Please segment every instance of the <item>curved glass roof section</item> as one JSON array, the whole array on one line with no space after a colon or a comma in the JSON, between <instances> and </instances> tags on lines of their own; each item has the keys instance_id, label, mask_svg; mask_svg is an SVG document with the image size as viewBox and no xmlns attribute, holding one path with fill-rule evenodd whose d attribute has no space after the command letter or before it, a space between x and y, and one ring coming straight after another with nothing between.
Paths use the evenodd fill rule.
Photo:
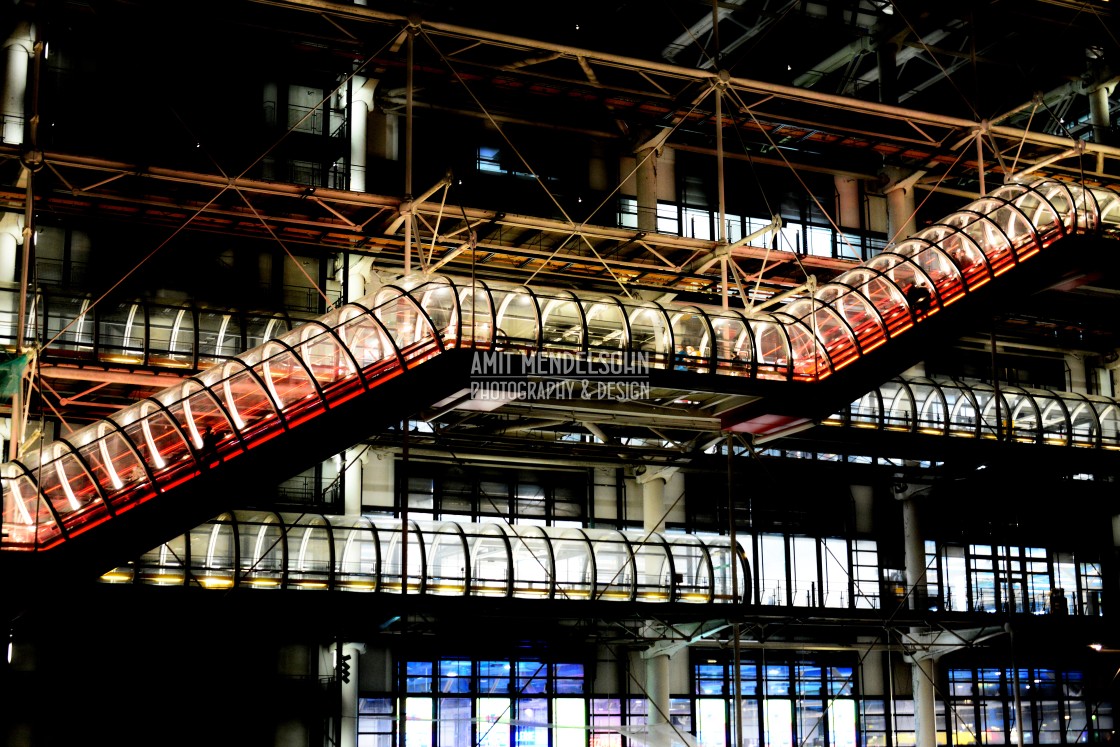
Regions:
<instances>
[{"instance_id":1,"label":"curved glass roof section","mask_svg":"<svg viewBox=\"0 0 1120 747\"><path fill-rule=\"evenodd\" d=\"M226 589L235 587L273 589L332 590L420 595L679 603L742 603L750 599L750 569L743 551L734 552L729 538L573 528L410 521L405 533L399 520L364 516L352 517L243 511L223 514L102 577L104 581Z\"/></svg>"},{"instance_id":2,"label":"curved glass roof section","mask_svg":"<svg viewBox=\"0 0 1120 747\"><path fill-rule=\"evenodd\" d=\"M844 410L824 420L825 424L958 437L968 437L1022 443L1112 449L1120 450L1120 401L1102 396L1001 384L998 388L986 383L927 378L896 378L869 392Z\"/></svg>"},{"instance_id":3,"label":"curved glass roof section","mask_svg":"<svg viewBox=\"0 0 1120 747\"><path fill-rule=\"evenodd\" d=\"M805 382L819 381L962 299L1067 235L1120 236L1120 193L1049 180L1004 186L819 288L814 294L773 312L753 314L518 285L411 275L253 347L44 447L24 460L1 464L4 551L48 550L158 495L366 393L451 348L526 351L544 355L577 354L592 357L642 353L651 367L720 375ZM924 284L927 298L919 302L910 288Z\"/></svg>"}]
</instances>

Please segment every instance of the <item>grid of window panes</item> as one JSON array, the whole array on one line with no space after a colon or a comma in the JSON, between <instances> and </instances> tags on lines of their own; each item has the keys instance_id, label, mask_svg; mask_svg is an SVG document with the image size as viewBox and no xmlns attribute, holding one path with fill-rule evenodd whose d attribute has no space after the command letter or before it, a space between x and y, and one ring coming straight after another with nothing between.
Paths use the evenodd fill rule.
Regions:
<instances>
[{"instance_id":1,"label":"grid of window panes","mask_svg":"<svg viewBox=\"0 0 1120 747\"><path fill-rule=\"evenodd\" d=\"M876 542L869 540L852 540L834 537L810 537L760 533L753 537L748 555L755 578L758 602L763 605L847 608L877 608L879 603L878 586L879 568Z\"/></svg>"},{"instance_id":2,"label":"grid of window panes","mask_svg":"<svg viewBox=\"0 0 1120 747\"><path fill-rule=\"evenodd\" d=\"M885 239L862 236L856 233L837 233L831 226L823 224L811 224L783 219L783 223L776 238L773 233L766 233L750 241L748 245L762 247L776 247L782 250L824 257L832 257L857 261L867 259L883 250L886 243ZM659 202L656 208L656 232L703 240L717 240L721 238L718 229L718 212L705 208ZM772 219L767 218L727 214L724 218L724 240L734 242L769 225ZM637 200L631 197L623 197L618 202L617 222L620 227L637 228L639 224ZM480 156L480 167L492 167Z\"/></svg>"},{"instance_id":3,"label":"grid of window panes","mask_svg":"<svg viewBox=\"0 0 1120 747\"><path fill-rule=\"evenodd\" d=\"M622 738L619 728L623 725L622 706L623 700L618 698L593 698L590 702L590 720L589 741L590 747L622 747Z\"/></svg>"},{"instance_id":4,"label":"grid of window panes","mask_svg":"<svg viewBox=\"0 0 1120 747\"><path fill-rule=\"evenodd\" d=\"M854 667L839 662L828 664L810 658L794 658L778 661L753 655L739 662L739 700L742 704L742 744L746 747L776 746L789 747L804 744L829 745L833 747L856 747L858 719ZM733 663L705 657L703 652L694 653L695 700L694 712L698 741L709 747L724 747L735 743L737 729L733 713L735 670Z\"/></svg>"},{"instance_id":5,"label":"grid of window panes","mask_svg":"<svg viewBox=\"0 0 1120 747\"><path fill-rule=\"evenodd\" d=\"M1081 672L1061 672L1050 669L1026 669L981 668L977 669L953 669L948 672L950 709L952 713L952 739L954 744L1016 744L1019 739L1015 699L1016 687L1022 719L1022 743L1027 744L1076 744L1109 741L1113 728L1112 703L1088 697Z\"/></svg>"},{"instance_id":6,"label":"grid of window panes","mask_svg":"<svg viewBox=\"0 0 1120 747\"><path fill-rule=\"evenodd\" d=\"M393 747L395 735L395 715L392 698L382 697L363 697L358 700L358 747Z\"/></svg>"},{"instance_id":7,"label":"grid of window panes","mask_svg":"<svg viewBox=\"0 0 1120 747\"><path fill-rule=\"evenodd\" d=\"M1101 614L1102 577L1100 563L1077 561L1073 553L1055 551L1040 547L1005 545L939 545L926 541L927 577L931 604L939 604L947 611L1008 612L1022 614L1063 614L1097 616Z\"/></svg>"},{"instance_id":8,"label":"grid of window panes","mask_svg":"<svg viewBox=\"0 0 1120 747\"><path fill-rule=\"evenodd\" d=\"M879 571L877 543L873 540L852 540L852 557L853 597L854 607L861 609L877 609L879 605Z\"/></svg>"},{"instance_id":9,"label":"grid of window panes","mask_svg":"<svg viewBox=\"0 0 1120 747\"><path fill-rule=\"evenodd\" d=\"M413 463L408 466L407 495L410 515L413 519L486 521L505 520L522 524L535 524L551 526L585 526L587 517L589 478L585 471L555 472L541 472L513 469L478 469L470 471L456 470L442 464Z\"/></svg>"},{"instance_id":10,"label":"grid of window panes","mask_svg":"<svg viewBox=\"0 0 1120 747\"><path fill-rule=\"evenodd\" d=\"M401 664L403 730L408 747L457 747L462 744L492 747L529 746L552 747L582 747L587 744L588 718L584 681L584 665L580 663L527 660L478 660L446 658L430 661L408 661Z\"/></svg>"},{"instance_id":11,"label":"grid of window panes","mask_svg":"<svg viewBox=\"0 0 1120 747\"><path fill-rule=\"evenodd\" d=\"M888 747L888 720L886 710L886 702L881 699L863 699L859 705L860 729L863 747Z\"/></svg>"},{"instance_id":12,"label":"grid of window panes","mask_svg":"<svg viewBox=\"0 0 1120 747\"><path fill-rule=\"evenodd\" d=\"M1097 616L1101 615L1101 598L1103 586L1101 567L1100 563L1080 563L1079 581L1082 603L1082 615Z\"/></svg>"},{"instance_id":13,"label":"grid of window panes","mask_svg":"<svg viewBox=\"0 0 1120 747\"><path fill-rule=\"evenodd\" d=\"M936 542L926 540L924 544L925 558L923 584L926 596L922 607L936 607L936 602L940 597L940 587L937 570L937 547Z\"/></svg>"}]
</instances>

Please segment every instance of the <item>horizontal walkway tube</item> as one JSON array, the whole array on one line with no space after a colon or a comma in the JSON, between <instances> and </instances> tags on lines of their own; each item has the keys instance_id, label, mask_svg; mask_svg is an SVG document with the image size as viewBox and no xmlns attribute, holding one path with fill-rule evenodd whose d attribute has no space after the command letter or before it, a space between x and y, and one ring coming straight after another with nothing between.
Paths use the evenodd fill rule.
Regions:
<instances>
[{"instance_id":1,"label":"horizontal walkway tube","mask_svg":"<svg viewBox=\"0 0 1120 747\"><path fill-rule=\"evenodd\" d=\"M825 419L824 424L910 432L932 435L992 439L1019 443L1111 449L1120 451L1120 401L1102 396L1001 384L998 390L990 384L942 378L900 378L889 381L852 403L848 408Z\"/></svg>"},{"instance_id":2,"label":"horizontal walkway tube","mask_svg":"<svg viewBox=\"0 0 1120 747\"><path fill-rule=\"evenodd\" d=\"M668 603L747 603L751 598L751 573L743 549L733 552L729 538L572 528L410 521L407 533L398 519L241 511L223 514L103 577L108 582L193 586L207 588L321 589L362 592L403 593L420 595ZM402 557L407 557L408 571L402 574Z\"/></svg>"},{"instance_id":3,"label":"horizontal walkway tube","mask_svg":"<svg viewBox=\"0 0 1120 747\"><path fill-rule=\"evenodd\" d=\"M168 369L199 369L208 367L282 335L294 326L315 316L309 313L303 320L284 313L270 313L210 308L193 304L176 304L145 299L95 303L91 295L42 288L30 300L22 347L40 347L41 359L58 364L98 364L160 367ZM2 288L0 292L0 346L15 351L17 322L14 310L19 306L19 288Z\"/></svg>"},{"instance_id":4,"label":"horizontal walkway tube","mask_svg":"<svg viewBox=\"0 0 1120 747\"><path fill-rule=\"evenodd\" d=\"M409 276L284 333L44 447L26 459L1 465L4 551L47 550L177 486L379 386L451 348L515 351L543 356L578 356L592 360L639 355L649 367L705 374L817 383L1071 234L1120 238L1120 193L1050 180L1004 186L822 286L812 295L771 313L754 313L645 302L602 295L442 277Z\"/></svg>"}]
</instances>

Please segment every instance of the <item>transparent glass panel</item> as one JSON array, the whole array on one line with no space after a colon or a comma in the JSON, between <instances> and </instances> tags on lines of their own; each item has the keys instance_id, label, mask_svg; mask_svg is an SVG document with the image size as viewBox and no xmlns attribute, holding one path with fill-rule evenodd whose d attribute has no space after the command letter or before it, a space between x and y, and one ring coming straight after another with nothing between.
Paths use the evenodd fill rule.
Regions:
<instances>
[{"instance_id":1,"label":"transparent glass panel","mask_svg":"<svg viewBox=\"0 0 1120 747\"><path fill-rule=\"evenodd\" d=\"M757 377L761 379L788 379L790 363L790 344L785 327L776 321L770 321L762 319L751 319L750 323L754 333L753 337L757 347L754 358L757 365Z\"/></svg>"},{"instance_id":2,"label":"transparent glass panel","mask_svg":"<svg viewBox=\"0 0 1120 747\"><path fill-rule=\"evenodd\" d=\"M649 353L651 367L667 367L671 344L668 319L661 307L643 306L634 308L630 312L631 352Z\"/></svg>"},{"instance_id":3,"label":"transparent glass panel","mask_svg":"<svg viewBox=\"0 0 1120 747\"><path fill-rule=\"evenodd\" d=\"M103 360L107 355L110 360L138 363L143 362L145 353L145 309L138 303L125 303L100 309L99 322L99 342Z\"/></svg>"},{"instance_id":4,"label":"transparent glass panel","mask_svg":"<svg viewBox=\"0 0 1120 747\"><path fill-rule=\"evenodd\" d=\"M377 536L373 527L368 521L360 517L339 517L332 533L335 541L336 571L336 587L348 590L361 591L377 591L380 571Z\"/></svg>"},{"instance_id":5,"label":"transparent glass panel","mask_svg":"<svg viewBox=\"0 0 1120 747\"><path fill-rule=\"evenodd\" d=\"M222 378L215 388L216 392L220 394L227 411L233 419L234 425L241 431L243 439L248 437L263 420L274 417L277 413L276 406L257 378L240 364L231 362L222 367Z\"/></svg>"},{"instance_id":6,"label":"transparent glass panel","mask_svg":"<svg viewBox=\"0 0 1120 747\"><path fill-rule=\"evenodd\" d=\"M216 520L193 529L189 534L189 550L190 564L187 583L213 589L222 589L231 588L235 583L236 555L236 538L232 521L230 515L224 515Z\"/></svg>"},{"instance_id":7,"label":"transparent glass panel","mask_svg":"<svg viewBox=\"0 0 1120 747\"><path fill-rule=\"evenodd\" d=\"M196 329L194 312L190 308L160 305L151 305L149 309L149 359L151 363L168 366L192 366L194 361Z\"/></svg>"},{"instance_id":8,"label":"transparent glass panel","mask_svg":"<svg viewBox=\"0 0 1120 747\"><path fill-rule=\"evenodd\" d=\"M587 322L587 337L589 349L611 351L629 349L629 335L625 311L619 303L611 298L599 301L583 301L584 311Z\"/></svg>"},{"instance_id":9,"label":"transparent glass panel","mask_svg":"<svg viewBox=\"0 0 1120 747\"><path fill-rule=\"evenodd\" d=\"M711 341L712 337L707 318L699 309L693 307L670 314L674 347L674 366L679 370L689 370L703 373L709 370L711 353Z\"/></svg>"},{"instance_id":10,"label":"transparent glass panel","mask_svg":"<svg viewBox=\"0 0 1120 747\"><path fill-rule=\"evenodd\" d=\"M95 315L89 312L91 299L84 297L70 297L62 295L51 295L47 300L38 295L35 302L39 305L46 304L46 340L54 340L50 347L51 354L72 355L81 358L90 357L94 350L95 328ZM19 308L17 303L6 308Z\"/></svg>"},{"instance_id":11,"label":"transparent glass panel","mask_svg":"<svg viewBox=\"0 0 1120 747\"><path fill-rule=\"evenodd\" d=\"M674 599L690 602L707 602L712 601L713 596L711 566L707 550L698 538L687 536L667 535L674 568L673 585Z\"/></svg>"},{"instance_id":12,"label":"transparent glass panel","mask_svg":"<svg viewBox=\"0 0 1120 747\"><path fill-rule=\"evenodd\" d=\"M290 424L301 416L306 417L308 410L319 411L321 402L315 383L307 370L295 354L277 342L269 342L262 348L261 361L253 367L254 372L265 384L271 399L279 405Z\"/></svg>"},{"instance_id":13,"label":"transparent glass panel","mask_svg":"<svg viewBox=\"0 0 1120 747\"><path fill-rule=\"evenodd\" d=\"M278 587L283 580L285 571L284 558L285 531L274 516L262 513L253 515L243 515L238 517L238 540L240 544L238 556L239 563L237 568L239 585L260 588Z\"/></svg>"},{"instance_id":14,"label":"transparent glass panel","mask_svg":"<svg viewBox=\"0 0 1120 747\"><path fill-rule=\"evenodd\" d=\"M477 596L509 596L511 591L511 565L512 561L510 545L503 532L495 525L465 526L471 562L471 594Z\"/></svg>"},{"instance_id":15,"label":"transparent glass panel","mask_svg":"<svg viewBox=\"0 0 1120 747\"><path fill-rule=\"evenodd\" d=\"M243 350L240 321L233 314L201 309L198 313L198 346L200 362L213 363L235 355Z\"/></svg>"},{"instance_id":16,"label":"transparent glass panel","mask_svg":"<svg viewBox=\"0 0 1120 747\"><path fill-rule=\"evenodd\" d=\"M556 560L556 574L557 594L566 599L590 599L593 590L592 551L590 543L584 534L577 530L569 530L552 542Z\"/></svg>"},{"instance_id":17,"label":"transparent glass panel","mask_svg":"<svg viewBox=\"0 0 1120 747\"><path fill-rule=\"evenodd\" d=\"M637 574L637 597L639 601L651 601L662 602L669 601L671 597L671 568L668 547L658 535L653 535L643 541L632 544L635 554L634 563Z\"/></svg>"},{"instance_id":18,"label":"transparent glass panel","mask_svg":"<svg viewBox=\"0 0 1120 747\"><path fill-rule=\"evenodd\" d=\"M517 288L507 291L495 292L496 316L496 343L504 345L510 345L526 349L536 349L540 332L539 313L535 298L526 288Z\"/></svg>"},{"instance_id":19,"label":"transparent glass panel","mask_svg":"<svg viewBox=\"0 0 1120 747\"><path fill-rule=\"evenodd\" d=\"M623 535L617 532L607 532L591 537L596 569L596 582L595 599L633 600L635 592L635 581L634 560L629 544Z\"/></svg>"},{"instance_id":20,"label":"transparent glass panel","mask_svg":"<svg viewBox=\"0 0 1120 747\"><path fill-rule=\"evenodd\" d=\"M456 524L446 523L433 530L429 530L427 546L428 550L426 588L429 593L439 595L462 595L467 592L466 571L469 565L466 542L463 534Z\"/></svg>"},{"instance_id":21,"label":"transparent glass panel","mask_svg":"<svg viewBox=\"0 0 1120 747\"><path fill-rule=\"evenodd\" d=\"M324 517L319 516L305 516L288 528L287 535L288 553L287 588L310 589L327 589L330 582L332 570L331 559L332 532Z\"/></svg>"},{"instance_id":22,"label":"transparent glass panel","mask_svg":"<svg viewBox=\"0 0 1120 747\"><path fill-rule=\"evenodd\" d=\"M585 332L581 308L574 295L566 297L539 295L538 299L541 307L542 327L542 350L580 350L584 342Z\"/></svg>"},{"instance_id":23,"label":"transparent glass panel","mask_svg":"<svg viewBox=\"0 0 1120 747\"><path fill-rule=\"evenodd\" d=\"M551 591L555 572L548 541L539 527L524 526L510 528L509 542L512 550L513 570L513 595L520 597L548 597Z\"/></svg>"}]
</instances>

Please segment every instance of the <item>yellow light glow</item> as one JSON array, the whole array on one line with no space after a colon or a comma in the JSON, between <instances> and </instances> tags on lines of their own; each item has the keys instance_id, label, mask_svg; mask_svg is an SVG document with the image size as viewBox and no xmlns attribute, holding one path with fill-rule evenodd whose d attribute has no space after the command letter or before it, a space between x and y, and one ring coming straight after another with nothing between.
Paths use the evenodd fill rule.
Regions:
<instances>
[{"instance_id":1,"label":"yellow light glow","mask_svg":"<svg viewBox=\"0 0 1120 747\"><path fill-rule=\"evenodd\" d=\"M200 579L201 585L206 588L231 588L233 585L233 579L226 577L204 577Z\"/></svg>"},{"instance_id":2,"label":"yellow light glow","mask_svg":"<svg viewBox=\"0 0 1120 747\"><path fill-rule=\"evenodd\" d=\"M638 601L648 601L661 602L668 601L669 597L666 593L645 592L638 595Z\"/></svg>"}]
</instances>

